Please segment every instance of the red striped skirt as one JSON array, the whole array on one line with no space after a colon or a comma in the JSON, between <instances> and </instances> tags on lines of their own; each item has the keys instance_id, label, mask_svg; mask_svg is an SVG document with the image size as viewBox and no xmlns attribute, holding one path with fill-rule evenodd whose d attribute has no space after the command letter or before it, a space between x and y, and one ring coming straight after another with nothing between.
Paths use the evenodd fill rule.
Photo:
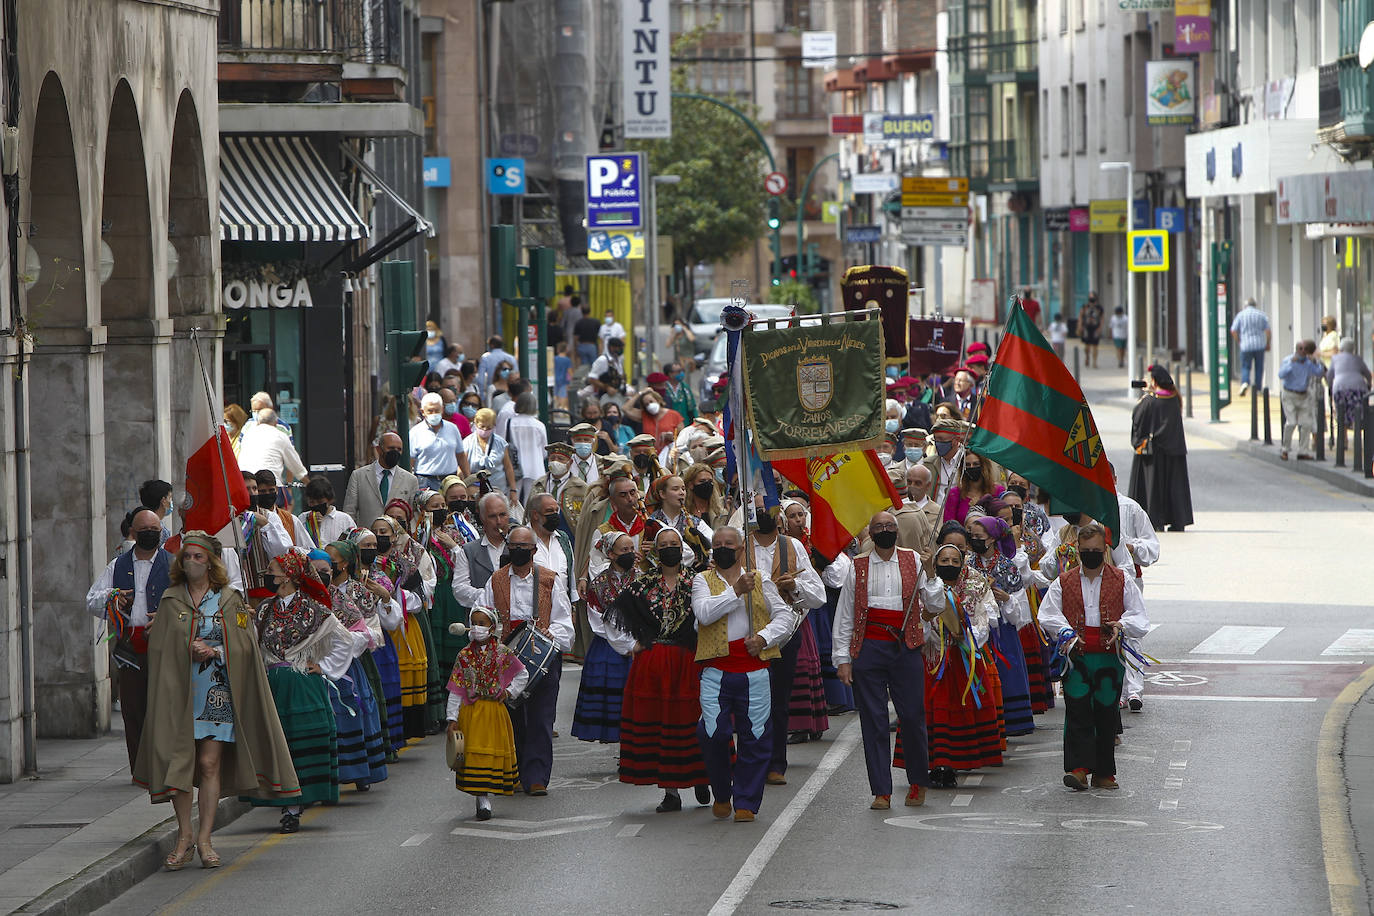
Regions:
<instances>
[{"instance_id":1,"label":"red striped skirt","mask_svg":"<svg viewBox=\"0 0 1374 916\"><path fill-rule=\"evenodd\" d=\"M691 649L656 643L633 659L625 685L621 710L619 778L621 782L638 785L657 785L664 788L687 788L707 784L707 776L699 742L697 727L701 716L699 696L700 671Z\"/></svg>"}]
</instances>

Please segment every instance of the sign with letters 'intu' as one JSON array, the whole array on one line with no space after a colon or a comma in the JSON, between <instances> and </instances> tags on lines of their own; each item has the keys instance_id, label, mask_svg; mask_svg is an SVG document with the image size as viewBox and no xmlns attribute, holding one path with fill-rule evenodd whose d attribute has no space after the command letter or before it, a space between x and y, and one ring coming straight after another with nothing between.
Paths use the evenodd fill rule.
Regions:
<instances>
[{"instance_id":1,"label":"sign with letters 'intu'","mask_svg":"<svg viewBox=\"0 0 1374 916\"><path fill-rule=\"evenodd\" d=\"M623 0L621 12L622 30L622 110L624 114L624 137L632 139L663 139L671 136L670 36L669 0Z\"/></svg>"}]
</instances>

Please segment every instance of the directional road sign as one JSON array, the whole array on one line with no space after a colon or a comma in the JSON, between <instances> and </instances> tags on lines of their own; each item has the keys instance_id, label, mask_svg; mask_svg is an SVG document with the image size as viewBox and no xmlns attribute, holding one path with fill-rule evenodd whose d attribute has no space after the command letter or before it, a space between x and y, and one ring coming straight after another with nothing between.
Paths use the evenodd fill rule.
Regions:
<instances>
[{"instance_id":1,"label":"directional road sign","mask_svg":"<svg viewBox=\"0 0 1374 916\"><path fill-rule=\"evenodd\" d=\"M953 193L968 194L968 179L963 177L902 177L902 192L907 193Z\"/></svg>"},{"instance_id":2,"label":"directional road sign","mask_svg":"<svg viewBox=\"0 0 1374 916\"><path fill-rule=\"evenodd\" d=\"M1131 272L1141 272L1167 271L1169 267L1169 243L1168 232L1163 230L1139 230L1128 233L1128 265Z\"/></svg>"},{"instance_id":3,"label":"directional road sign","mask_svg":"<svg viewBox=\"0 0 1374 916\"><path fill-rule=\"evenodd\" d=\"M941 208L966 207L968 203L968 194L959 192L947 192L933 193L904 191L902 194L901 203L903 207L932 207Z\"/></svg>"},{"instance_id":4,"label":"directional road sign","mask_svg":"<svg viewBox=\"0 0 1374 916\"><path fill-rule=\"evenodd\" d=\"M774 171L765 176L765 181L764 185L767 193L773 196L780 196L786 192L788 186L788 182L786 177L783 173Z\"/></svg>"},{"instance_id":5,"label":"directional road sign","mask_svg":"<svg viewBox=\"0 0 1374 916\"><path fill-rule=\"evenodd\" d=\"M644 224L644 193L642 187L643 165L642 154L637 152L605 154L589 154L586 158L586 218L588 230L609 229L629 230L642 228Z\"/></svg>"}]
</instances>

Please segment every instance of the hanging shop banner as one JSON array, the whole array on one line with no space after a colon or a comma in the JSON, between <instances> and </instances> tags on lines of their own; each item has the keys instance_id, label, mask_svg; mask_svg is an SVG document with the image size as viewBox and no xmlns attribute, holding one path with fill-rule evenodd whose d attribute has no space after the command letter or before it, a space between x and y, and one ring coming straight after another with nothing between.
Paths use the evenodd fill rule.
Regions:
<instances>
[{"instance_id":1,"label":"hanging shop banner","mask_svg":"<svg viewBox=\"0 0 1374 916\"><path fill-rule=\"evenodd\" d=\"M670 32L669 0L636 0L622 5L622 90L621 109L624 119L623 137L633 139L665 139L671 137Z\"/></svg>"},{"instance_id":2,"label":"hanging shop banner","mask_svg":"<svg viewBox=\"0 0 1374 916\"><path fill-rule=\"evenodd\" d=\"M1211 5L1210 0L1178 0L1175 4L1175 42L1174 49L1176 54L1192 54L1212 51L1212 38Z\"/></svg>"},{"instance_id":3,"label":"hanging shop banner","mask_svg":"<svg viewBox=\"0 0 1374 916\"><path fill-rule=\"evenodd\" d=\"M1193 124L1196 114L1196 107L1194 93L1194 61L1172 59L1146 62L1146 78L1147 96L1146 103L1147 123L1152 126L1179 125Z\"/></svg>"}]
</instances>

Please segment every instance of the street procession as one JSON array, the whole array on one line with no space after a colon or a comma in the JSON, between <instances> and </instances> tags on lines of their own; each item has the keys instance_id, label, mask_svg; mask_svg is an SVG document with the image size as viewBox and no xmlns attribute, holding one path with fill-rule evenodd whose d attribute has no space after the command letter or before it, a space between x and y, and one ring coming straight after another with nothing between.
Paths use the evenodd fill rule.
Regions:
<instances>
[{"instance_id":1,"label":"street procession","mask_svg":"<svg viewBox=\"0 0 1374 916\"><path fill-rule=\"evenodd\" d=\"M1374 468L1374 1L1115 0L0 0L0 901L0 914L440 913L751 914L788 910L1086 914L1374 914L1374 640L1367 561Z\"/></svg>"}]
</instances>

